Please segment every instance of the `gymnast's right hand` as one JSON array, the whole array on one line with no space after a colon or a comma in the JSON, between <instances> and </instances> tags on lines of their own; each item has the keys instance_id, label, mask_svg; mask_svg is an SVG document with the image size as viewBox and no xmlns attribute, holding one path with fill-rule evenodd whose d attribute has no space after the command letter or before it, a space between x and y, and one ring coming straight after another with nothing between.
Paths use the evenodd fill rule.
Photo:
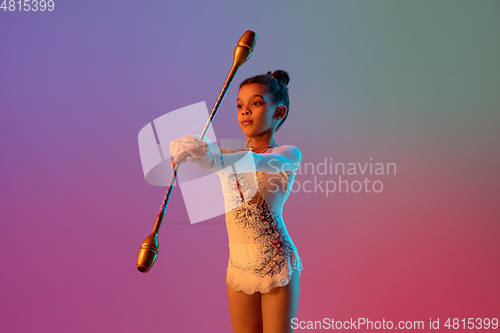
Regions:
<instances>
[{"instance_id":1,"label":"gymnast's right hand","mask_svg":"<svg viewBox=\"0 0 500 333\"><path fill-rule=\"evenodd\" d=\"M180 147L182 143L186 141L186 139L191 138L193 137L198 138L198 136L193 134L188 134L178 139L174 140L170 142L170 154L172 155L173 159L171 166L173 168L175 167L174 163L174 159L175 160L179 161L176 163L181 164L187 162L187 158L191 155L189 153L184 150Z\"/></svg>"}]
</instances>

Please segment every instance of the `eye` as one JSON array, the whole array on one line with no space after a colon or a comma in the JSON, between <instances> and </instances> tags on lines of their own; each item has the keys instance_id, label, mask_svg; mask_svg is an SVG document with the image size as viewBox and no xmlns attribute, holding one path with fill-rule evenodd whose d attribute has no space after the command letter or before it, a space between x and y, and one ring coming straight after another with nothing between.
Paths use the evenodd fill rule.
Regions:
<instances>
[{"instance_id":1,"label":"eye","mask_svg":"<svg viewBox=\"0 0 500 333\"><path fill-rule=\"evenodd\" d=\"M243 106L238 104L237 107L237 109L239 109Z\"/></svg>"},{"instance_id":2,"label":"eye","mask_svg":"<svg viewBox=\"0 0 500 333\"><path fill-rule=\"evenodd\" d=\"M258 101L257 101L252 104L254 105L261 105L262 103Z\"/></svg>"}]
</instances>

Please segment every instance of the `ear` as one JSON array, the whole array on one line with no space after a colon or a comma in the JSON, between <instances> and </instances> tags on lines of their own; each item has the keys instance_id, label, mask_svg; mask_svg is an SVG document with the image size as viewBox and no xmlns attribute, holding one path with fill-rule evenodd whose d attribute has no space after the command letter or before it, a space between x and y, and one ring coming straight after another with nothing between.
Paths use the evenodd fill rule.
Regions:
<instances>
[{"instance_id":1,"label":"ear","mask_svg":"<svg viewBox=\"0 0 500 333\"><path fill-rule=\"evenodd\" d=\"M278 107L277 107L275 111L275 118L277 118L279 120L284 118L287 112L287 107L283 105Z\"/></svg>"}]
</instances>

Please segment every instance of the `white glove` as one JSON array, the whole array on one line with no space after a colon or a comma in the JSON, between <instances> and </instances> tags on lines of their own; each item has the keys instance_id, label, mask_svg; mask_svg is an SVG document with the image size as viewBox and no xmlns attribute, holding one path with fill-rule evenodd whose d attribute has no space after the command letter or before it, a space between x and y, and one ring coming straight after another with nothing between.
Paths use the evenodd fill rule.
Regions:
<instances>
[{"instance_id":1,"label":"white glove","mask_svg":"<svg viewBox=\"0 0 500 333\"><path fill-rule=\"evenodd\" d=\"M215 157L213 152L221 154L218 146L205 137L204 140L199 140L199 135L188 134L180 138L170 142L170 153L173 157L172 168L177 164L182 164L188 161L192 162L205 169L211 169L214 164Z\"/></svg>"}]
</instances>

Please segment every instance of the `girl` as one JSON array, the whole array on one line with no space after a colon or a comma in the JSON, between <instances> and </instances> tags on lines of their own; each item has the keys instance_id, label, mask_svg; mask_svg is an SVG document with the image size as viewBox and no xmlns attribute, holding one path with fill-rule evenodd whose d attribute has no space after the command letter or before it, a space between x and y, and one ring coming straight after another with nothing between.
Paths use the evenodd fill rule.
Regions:
<instances>
[{"instance_id":1,"label":"girl","mask_svg":"<svg viewBox=\"0 0 500 333\"><path fill-rule=\"evenodd\" d=\"M274 134L287 118L289 106L288 87L289 77L286 72L278 70L271 74L260 75L244 80L240 85L237 103L237 118L241 129L246 136L245 144L241 149L235 150L218 147L206 138L202 142L197 135L189 134L170 143L170 152L174 158L171 166L189 161L203 168L213 170L219 175L224 195L226 212L225 216L229 242L229 259L226 278L228 301L233 332L283 333L292 331L291 320L296 317L299 292L299 278L302 268L301 260L285 226L282 215L282 207L290 192L301 158L300 149L290 145L278 146L274 140Z\"/></svg>"}]
</instances>

